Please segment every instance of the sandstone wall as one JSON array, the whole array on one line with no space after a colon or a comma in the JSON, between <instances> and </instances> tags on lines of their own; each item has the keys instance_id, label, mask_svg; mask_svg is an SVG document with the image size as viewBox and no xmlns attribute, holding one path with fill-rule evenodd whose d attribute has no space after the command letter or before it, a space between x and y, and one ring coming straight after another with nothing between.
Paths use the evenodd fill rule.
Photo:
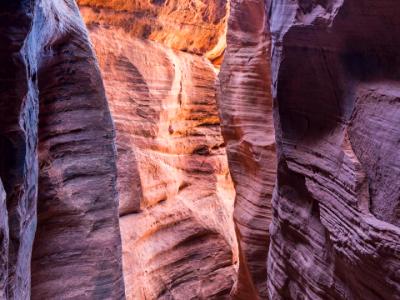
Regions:
<instances>
[{"instance_id":1,"label":"sandstone wall","mask_svg":"<svg viewBox=\"0 0 400 300\"><path fill-rule=\"evenodd\" d=\"M0 299L396 299L400 299L400 151L400 5L394 0L275 0L111 1L79 0L81 12L90 30L91 42L74 0L20 0L0 2L0 287Z\"/></svg>"},{"instance_id":2,"label":"sandstone wall","mask_svg":"<svg viewBox=\"0 0 400 300\"><path fill-rule=\"evenodd\" d=\"M276 172L275 143L272 110L272 97L270 91L270 38L268 25L267 6L264 0L251 1L233 0L230 3L230 16L228 24L227 47L220 75L219 109L221 114L221 123L227 147L230 168L235 185L236 194L234 214L235 226L240 250L238 281L233 295L239 299L267 299L267 272L266 265L269 243L268 227L272 217L271 201Z\"/></svg>"},{"instance_id":3,"label":"sandstone wall","mask_svg":"<svg viewBox=\"0 0 400 300\"><path fill-rule=\"evenodd\" d=\"M278 183L273 200L274 213L268 264L269 277L268 286L270 299L400 299L399 257L400 235L399 220L400 190L398 180L400 158L398 149L400 117L399 111L400 79L399 25L400 3L391 0L373 1L366 0L344 1L273 1L271 15L271 28L273 41L272 66L278 153Z\"/></svg>"},{"instance_id":4,"label":"sandstone wall","mask_svg":"<svg viewBox=\"0 0 400 300\"><path fill-rule=\"evenodd\" d=\"M122 29L130 35L141 38L159 42L170 48L205 56L211 60L217 60L222 55L226 45L225 37L228 6L228 0L167 0L138 1L134 0L122 1L94 0L78 0L84 20L89 27L104 26L111 26Z\"/></svg>"},{"instance_id":5,"label":"sandstone wall","mask_svg":"<svg viewBox=\"0 0 400 300\"><path fill-rule=\"evenodd\" d=\"M117 208L115 153L113 138L114 132L99 71L76 5L74 1L3 1L0 5L1 20L0 25L1 55L0 87L2 92L0 100L0 175L4 188L0 188L0 233L0 297L5 299L94 298L101 297L119 299L124 297L121 263L121 244L119 230Z\"/></svg>"},{"instance_id":6,"label":"sandstone wall","mask_svg":"<svg viewBox=\"0 0 400 300\"><path fill-rule=\"evenodd\" d=\"M36 52L31 54L26 44L32 22L32 15L33 7L19 2L4 1L0 5L0 54L2 65L0 72L1 103L0 108L0 175L2 183L1 194L1 231L0 240L1 244L0 253L1 260L0 279L0 296L5 297L26 299L30 292L30 260L36 222L37 180L38 175L37 164L37 147L38 102L37 89L34 76L36 69Z\"/></svg>"},{"instance_id":7,"label":"sandstone wall","mask_svg":"<svg viewBox=\"0 0 400 300\"><path fill-rule=\"evenodd\" d=\"M213 22L205 19L206 25L190 35L179 35L164 28L163 34L174 37L180 44L172 45L164 40L139 34L133 29L128 30L113 18L97 23L90 21L95 11L101 19L104 11L83 5L81 9L89 26L92 39L101 68L110 106L117 131L118 162L120 201L120 222L122 231L124 271L127 299L184 299L188 298L215 299L228 299L233 283L236 279L237 245L232 219L234 200L234 191L229 172L216 101L217 71L205 55L211 45L209 41L220 33ZM185 9L189 2L175 7L177 16L164 15L168 5L156 10L157 19L166 19L170 22L179 22L177 26L187 26L182 19L188 13L195 20L206 12ZM191 44L190 37L205 45L197 56L192 49L183 49L181 45ZM130 17L141 9L132 7L132 11L126 12ZM202 5L208 9L221 3L212 1L209 6ZM139 27L140 21L132 18L132 23ZM118 12L120 8L112 6L112 12ZM186 51L176 51L171 47ZM202 41L207 36L207 42Z\"/></svg>"}]
</instances>

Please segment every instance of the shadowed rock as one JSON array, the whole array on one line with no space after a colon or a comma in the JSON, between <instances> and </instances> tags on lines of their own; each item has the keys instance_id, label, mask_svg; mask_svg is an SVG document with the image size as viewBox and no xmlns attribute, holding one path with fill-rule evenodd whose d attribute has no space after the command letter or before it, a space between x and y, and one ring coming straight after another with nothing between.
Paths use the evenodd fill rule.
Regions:
<instances>
[{"instance_id":1,"label":"shadowed rock","mask_svg":"<svg viewBox=\"0 0 400 300\"><path fill-rule=\"evenodd\" d=\"M270 91L270 40L266 10L266 5L263 0L255 1L240 1L232 0L230 4L230 17L228 25L227 48L220 75L221 82L220 86L219 105L223 135L226 142L230 169L235 184L236 196L234 212L235 227L239 244L239 270L237 283L233 295L239 299L267 299L267 272L266 265L269 243L268 227L272 217L271 201L276 171L275 144L272 111L272 99Z\"/></svg>"},{"instance_id":2,"label":"shadowed rock","mask_svg":"<svg viewBox=\"0 0 400 300\"><path fill-rule=\"evenodd\" d=\"M295 299L301 297L307 299L400 299L399 255L400 237L399 219L400 191L398 182L399 160L398 142L400 138L399 122L400 42L400 3L391 0L375 1L364 0L350 1L282 1L273 1L271 15L271 27L273 42L272 67L278 152L278 183L273 201L274 215L268 264L269 270L268 282L269 296L273 299Z\"/></svg>"},{"instance_id":3,"label":"shadowed rock","mask_svg":"<svg viewBox=\"0 0 400 300\"><path fill-rule=\"evenodd\" d=\"M3 1L0 5L0 53L2 64L0 75L0 88L2 92L0 100L0 176L4 186L0 191L0 297L7 299L69 298L74 297L119 299L124 297L121 263L121 244L119 232L117 208L115 153L113 139L113 128L98 68L76 5L73 1L38 1ZM33 256L31 261L32 246L34 239Z\"/></svg>"}]
</instances>

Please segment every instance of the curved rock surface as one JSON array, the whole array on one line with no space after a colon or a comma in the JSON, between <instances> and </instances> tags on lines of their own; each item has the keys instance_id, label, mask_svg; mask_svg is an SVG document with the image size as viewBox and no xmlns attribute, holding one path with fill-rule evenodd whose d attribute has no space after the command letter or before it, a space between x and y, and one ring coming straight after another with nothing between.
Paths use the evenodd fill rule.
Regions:
<instances>
[{"instance_id":1,"label":"curved rock surface","mask_svg":"<svg viewBox=\"0 0 400 300\"><path fill-rule=\"evenodd\" d=\"M98 26L105 27L113 26L121 29L133 36L159 42L170 48L201 55L205 54L210 60L217 60L222 55L226 45L225 37L228 6L228 0L190 0L161 0L139 1L135 0L121 1L95 0L78 0L84 20L89 28Z\"/></svg>"},{"instance_id":2,"label":"curved rock surface","mask_svg":"<svg viewBox=\"0 0 400 300\"><path fill-rule=\"evenodd\" d=\"M80 0L82 14L87 22L99 62L99 67L75 0L17 0L0 2L0 277L0 299L222 299L400 299L400 52L400 2L393 0L235 0L103 1ZM217 68L224 55L227 31L227 47L219 81Z\"/></svg>"},{"instance_id":3,"label":"curved rock surface","mask_svg":"<svg viewBox=\"0 0 400 300\"><path fill-rule=\"evenodd\" d=\"M221 115L224 138L226 142L230 168L235 185L236 195L234 217L240 252L238 281L235 288L234 295L236 299L267 299L267 272L266 265L269 243L268 227L272 216L271 201L276 171L275 141L272 112L272 98L270 90L270 39L265 4L264 0L250 1L232 0L230 9L231 13L228 25L227 48L220 75L219 107Z\"/></svg>"},{"instance_id":4,"label":"curved rock surface","mask_svg":"<svg viewBox=\"0 0 400 300\"><path fill-rule=\"evenodd\" d=\"M33 22L32 17L33 7L20 1L3 1L0 5L0 57L2 64L0 71L0 88L1 92L0 105L0 178L2 182L0 190L0 215L1 219L0 250L0 298L27 299L30 293L30 259L36 223L37 180L38 176L37 167L37 152L36 143L37 139L38 107L37 86L34 78L37 49L29 49L28 42L30 29Z\"/></svg>"},{"instance_id":5,"label":"curved rock surface","mask_svg":"<svg viewBox=\"0 0 400 300\"><path fill-rule=\"evenodd\" d=\"M115 152L113 138L114 132L99 71L75 1L3 1L0 5L0 55L2 63L0 74L0 88L2 92L0 100L0 177L3 184L0 191L0 299L29 299L106 298L119 299L124 297L121 262L121 245L117 212Z\"/></svg>"},{"instance_id":6,"label":"curved rock surface","mask_svg":"<svg viewBox=\"0 0 400 300\"><path fill-rule=\"evenodd\" d=\"M91 38L95 47L103 75L108 99L117 131L117 145L119 156L119 187L122 197L120 205L120 220L123 243L123 262L127 299L228 299L236 275L234 264L237 255L235 235L232 220L234 192L228 168L216 102L216 89L217 77L214 67L206 58L173 50L157 43L136 38L117 28L106 29L101 27L91 27Z\"/></svg>"},{"instance_id":7,"label":"curved rock surface","mask_svg":"<svg viewBox=\"0 0 400 300\"><path fill-rule=\"evenodd\" d=\"M400 299L400 235L399 218L400 192L398 180L400 156L398 148L400 137L400 51L400 3L391 0L373 1L363 0L343 1L293 1L280 0L272 2L271 27L273 42L272 65L278 152L278 184L273 200L274 214L268 263L269 270L268 285L270 299Z\"/></svg>"}]
</instances>

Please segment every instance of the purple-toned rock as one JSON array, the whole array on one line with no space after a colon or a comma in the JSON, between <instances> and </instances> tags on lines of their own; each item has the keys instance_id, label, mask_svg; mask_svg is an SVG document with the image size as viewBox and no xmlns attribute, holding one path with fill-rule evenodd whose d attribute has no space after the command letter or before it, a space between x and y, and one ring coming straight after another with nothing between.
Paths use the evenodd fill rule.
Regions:
<instances>
[{"instance_id":1,"label":"purple-toned rock","mask_svg":"<svg viewBox=\"0 0 400 300\"><path fill-rule=\"evenodd\" d=\"M36 49L31 49L30 45L33 7L24 1L2 1L0 5L0 58L1 64L0 75L0 177L2 184L0 195L0 296L4 299L28 299L30 292L30 259L36 224L37 166L37 146L38 102L35 74L37 61L36 56Z\"/></svg>"},{"instance_id":2,"label":"purple-toned rock","mask_svg":"<svg viewBox=\"0 0 400 300\"><path fill-rule=\"evenodd\" d=\"M271 28L273 41L272 64L278 155L278 168L277 187L273 198L274 216L271 228L271 244L268 262L268 286L270 299L400 299L400 231L399 222L400 188L399 184L400 156L399 148L400 132L400 3L392 0L372 1L367 0L339 1L297 1L279 0L273 2L271 12Z\"/></svg>"},{"instance_id":3,"label":"purple-toned rock","mask_svg":"<svg viewBox=\"0 0 400 300\"><path fill-rule=\"evenodd\" d=\"M235 185L236 195L234 213L235 226L239 245L239 266L238 279L233 294L236 299L267 299L267 274L266 265L269 243L269 237L268 228L272 217L271 201L276 171L275 141L272 112L272 97L270 91L270 40L265 4L264 0L250 1L231 0L230 18L228 23L227 48L220 75L220 86L219 107L224 138L226 142L230 169Z\"/></svg>"},{"instance_id":4,"label":"purple-toned rock","mask_svg":"<svg viewBox=\"0 0 400 300\"><path fill-rule=\"evenodd\" d=\"M118 221L114 135L113 127L98 67L75 2L70 0L60 1L5 1L0 4L0 55L2 63L0 70L0 178L2 183L0 191L0 299L35 299L100 298L119 299L124 297L121 262L121 244Z\"/></svg>"},{"instance_id":5,"label":"purple-toned rock","mask_svg":"<svg viewBox=\"0 0 400 300\"><path fill-rule=\"evenodd\" d=\"M0 299L5 299L7 294L8 269L8 256L9 238L8 217L8 213L6 203L6 196L2 182L0 181L0 268L1 272L0 277Z\"/></svg>"},{"instance_id":6,"label":"purple-toned rock","mask_svg":"<svg viewBox=\"0 0 400 300\"><path fill-rule=\"evenodd\" d=\"M36 8L38 26L40 34L46 32L52 38L41 44L43 49L40 69L38 73L38 85L40 94L39 155L40 170L38 204L38 227L35 240L32 265L32 299L81 297L94 299L103 298L119 299L124 297L121 261L121 244L118 219L118 205L116 189L116 176L114 130L99 70L76 4L72 1L49 2ZM41 15L46 16L46 22L42 23Z\"/></svg>"}]
</instances>

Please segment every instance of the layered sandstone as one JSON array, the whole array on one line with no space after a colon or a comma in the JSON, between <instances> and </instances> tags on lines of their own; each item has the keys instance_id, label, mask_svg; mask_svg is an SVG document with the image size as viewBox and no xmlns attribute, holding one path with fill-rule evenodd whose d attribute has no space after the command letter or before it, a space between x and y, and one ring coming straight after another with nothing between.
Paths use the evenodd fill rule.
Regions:
<instances>
[{"instance_id":1,"label":"layered sandstone","mask_svg":"<svg viewBox=\"0 0 400 300\"><path fill-rule=\"evenodd\" d=\"M205 56L211 60L217 60L222 55L226 45L225 37L228 6L227 0L194 0L190 1L184 0L161 0L139 1L132 0L124 1L92 0L78 0L84 20L89 28L100 26L119 28L130 35L141 38L159 42L170 48Z\"/></svg>"},{"instance_id":2,"label":"layered sandstone","mask_svg":"<svg viewBox=\"0 0 400 300\"><path fill-rule=\"evenodd\" d=\"M2 64L0 75L0 87L2 92L0 100L0 173L2 184L0 190L0 295L1 299L100 298L121 299L124 294L121 264L121 244L119 232L117 209L115 153L113 138L114 132L99 71L84 27L74 1L5 1L0 4L0 53Z\"/></svg>"},{"instance_id":3,"label":"layered sandstone","mask_svg":"<svg viewBox=\"0 0 400 300\"><path fill-rule=\"evenodd\" d=\"M111 1L80 0L81 11L88 26L101 71L74 0L19 0L0 3L0 235L0 299L304 299L400 299L400 157L398 149L400 138L400 4L393 0L296 0L231 0L229 10L227 0ZM215 66L221 62L224 50L226 54L219 78Z\"/></svg>"},{"instance_id":4,"label":"layered sandstone","mask_svg":"<svg viewBox=\"0 0 400 300\"><path fill-rule=\"evenodd\" d=\"M123 243L123 264L127 299L228 299L236 276L235 263L237 258L236 241L232 218L234 199L234 191L229 172L224 143L221 133L216 98L217 73L214 67L206 57L174 50L159 43L139 38L114 24L108 26L91 24L90 33L102 71L109 103L116 126L120 200L120 220Z\"/></svg>"},{"instance_id":5,"label":"layered sandstone","mask_svg":"<svg viewBox=\"0 0 400 300\"><path fill-rule=\"evenodd\" d=\"M251 1L231 0L230 15L228 26L227 42L228 46L226 52L220 75L220 88L219 107L221 114L221 123L227 147L230 168L235 185L236 195L234 214L235 225L239 246L240 253L238 279L233 295L238 299L267 299L267 272L266 265L269 243L268 227L272 216L271 201L275 178L276 167L275 150L275 141L272 112L272 97L270 91L270 39L265 1L261 0Z\"/></svg>"},{"instance_id":6,"label":"layered sandstone","mask_svg":"<svg viewBox=\"0 0 400 300\"><path fill-rule=\"evenodd\" d=\"M398 181L400 166L399 144L400 136L400 52L400 3L391 0L301 1L273 0L271 15L271 27L273 42L272 67L278 152L278 169L277 186L273 200L274 214L268 263L268 286L271 299L400 299L400 244L399 209L400 190Z\"/></svg>"}]
</instances>

